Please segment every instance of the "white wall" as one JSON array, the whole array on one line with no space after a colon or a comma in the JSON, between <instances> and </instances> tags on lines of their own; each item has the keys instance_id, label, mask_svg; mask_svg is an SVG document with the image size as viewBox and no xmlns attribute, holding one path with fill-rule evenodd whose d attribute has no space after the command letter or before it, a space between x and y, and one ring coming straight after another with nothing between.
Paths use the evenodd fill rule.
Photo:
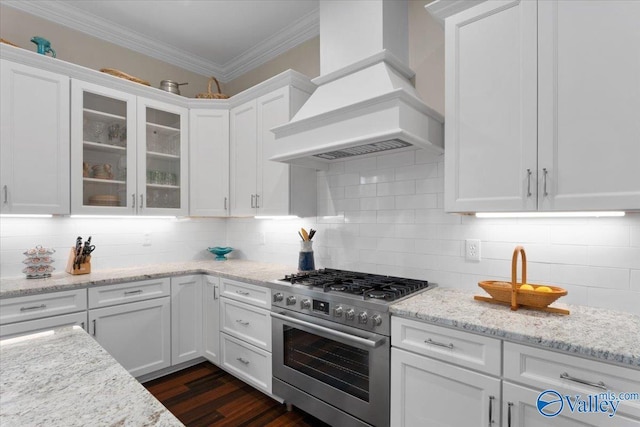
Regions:
<instances>
[{"instance_id":1,"label":"white wall","mask_svg":"<svg viewBox=\"0 0 640 427\"><path fill-rule=\"evenodd\" d=\"M74 245L77 236L81 236L85 239L92 235L92 244L97 245L92 257L92 269L97 270L110 268L129 267L146 264L203 259L213 259L213 255L206 251L206 247L225 245L226 237L226 225L224 220L216 219L96 219L57 217L51 218L0 218L0 276L5 277L22 276L24 251L37 245L52 247L57 251L54 255L56 272L64 272L70 248ZM147 234L151 242L151 246L143 246Z\"/></svg>"},{"instance_id":2,"label":"white wall","mask_svg":"<svg viewBox=\"0 0 640 427\"><path fill-rule=\"evenodd\" d=\"M237 255L244 258L269 261L296 265L299 240L296 231L300 226L319 230L314 238L316 267L344 268L425 279L435 282L442 286L475 290L480 294L484 293L476 286L479 280L510 280L511 260L514 246L522 244L528 255L528 282L557 285L568 289L569 293L561 302L609 308L640 314L640 214L628 214L623 218L561 219L484 219L443 213L443 156L428 156L425 151L409 151L376 157L333 163L329 172L318 172L318 217L287 221L269 221L245 219L229 219L227 244L242 249ZM481 239L482 262L467 262L464 258L464 241L467 237Z\"/></svg>"}]
</instances>

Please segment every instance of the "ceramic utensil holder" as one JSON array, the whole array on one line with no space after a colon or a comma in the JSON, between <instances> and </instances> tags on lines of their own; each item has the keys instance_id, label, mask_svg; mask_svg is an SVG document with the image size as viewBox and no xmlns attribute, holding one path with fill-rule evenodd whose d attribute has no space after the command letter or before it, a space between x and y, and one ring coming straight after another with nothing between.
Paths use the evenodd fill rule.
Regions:
<instances>
[{"instance_id":1,"label":"ceramic utensil holder","mask_svg":"<svg viewBox=\"0 0 640 427\"><path fill-rule=\"evenodd\" d=\"M72 247L69 255L67 265L65 271L70 274L75 275L87 274L91 273L91 256L87 255L83 263L77 264L75 263L76 253L75 248Z\"/></svg>"},{"instance_id":2,"label":"ceramic utensil holder","mask_svg":"<svg viewBox=\"0 0 640 427\"><path fill-rule=\"evenodd\" d=\"M301 245L299 254L298 269L300 271L310 271L315 270L314 254L313 249L312 241L301 241Z\"/></svg>"}]
</instances>

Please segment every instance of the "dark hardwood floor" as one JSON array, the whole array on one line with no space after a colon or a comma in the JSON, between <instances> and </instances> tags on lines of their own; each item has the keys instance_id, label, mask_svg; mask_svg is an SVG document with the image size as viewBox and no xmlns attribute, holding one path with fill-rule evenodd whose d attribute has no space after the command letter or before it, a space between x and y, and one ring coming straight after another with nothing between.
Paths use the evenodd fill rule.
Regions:
<instances>
[{"instance_id":1,"label":"dark hardwood floor","mask_svg":"<svg viewBox=\"0 0 640 427\"><path fill-rule=\"evenodd\" d=\"M208 362L204 362L170 375L142 384L187 427L213 426L220 427L283 427L287 426L306 427L329 427L328 425L295 408L287 413L285 405L281 404Z\"/></svg>"}]
</instances>

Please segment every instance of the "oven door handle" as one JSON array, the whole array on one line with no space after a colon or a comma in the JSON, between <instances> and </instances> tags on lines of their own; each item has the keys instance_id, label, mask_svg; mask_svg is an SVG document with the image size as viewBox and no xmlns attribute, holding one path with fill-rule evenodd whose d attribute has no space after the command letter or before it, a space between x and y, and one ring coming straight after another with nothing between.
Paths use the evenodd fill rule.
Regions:
<instances>
[{"instance_id":1,"label":"oven door handle","mask_svg":"<svg viewBox=\"0 0 640 427\"><path fill-rule=\"evenodd\" d=\"M374 341L369 339L364 338L325 327L290 317L275 312L271 312L271 316L286 322L316 330L332 336L340 338L344 340L350 341L372 348L378 347L384 343L387 337L382 337Z\"/></svg>"}]
</instances>

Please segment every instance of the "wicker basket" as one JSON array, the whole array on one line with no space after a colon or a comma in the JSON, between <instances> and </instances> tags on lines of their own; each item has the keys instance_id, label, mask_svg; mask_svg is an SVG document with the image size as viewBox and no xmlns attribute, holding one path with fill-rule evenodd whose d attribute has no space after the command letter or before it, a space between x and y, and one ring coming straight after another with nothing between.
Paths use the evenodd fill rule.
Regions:
<instances>
[{"instance_id":1,"label":"wicker basket","mask_svg":"<svg viewBox=\"0 0 640 427\"><path fill-rule=\"evenodd\" d=\"M19 46L5 39L1 38L0 39L0 43L2 43L15 47L19 47Z\"/></svg>"},{"instance_id":2,"label":"wicker basket","mask_svg":"<svg viewBox=\"0 0 640 427\"><path fill-rule=\"evenodd\" d=\"M489 298L476 296L475 299L488 302L506 304L510 305L512 310L517 310L519 306L524 306L540 310L545 311L563 314L569 314L569 310L547 307L552 303L561 297L567 295L567 290L555 286L530 284L535 290L520 290L522 284L527 283L526 266L526 254L523 247L517 246L514 250L512 261L512 279L511 283L502 281L482 281L477 284L488 293L493 298ZM522 282L517 283L517 261L520 254L522 258ZM551 289L551 292L546 292L536 291L540 286L545 286Z\"/></svg>"},{"instance_id":3,"label":"wicker basket","mask_svg":"<svg viewBox=\"0 0 640 427\"><path fill-rule=\"evenodd\" d=\"M150 83L146 81L130 75L123 72L119 70L110 68L103 68L99 70L104 73L112 75L116 77L122 78L133 82L148 86L150 86Z\"/></svg>"},{"instance_id":4,"label":"wicker basket","mask_svg":"<svg viewBox=\"0 0 640 427\"><path fill-rule=\"evenodd\" d=\"M218 81L215 77L211 77L208 82L208 91L205 93L196 94L196 98L207 99L226 99L230 96L220 93L221 91L220 86ZM212 84L215 83L217 88L217 93L212 93Z\"/></svg>"}]
</instances>

